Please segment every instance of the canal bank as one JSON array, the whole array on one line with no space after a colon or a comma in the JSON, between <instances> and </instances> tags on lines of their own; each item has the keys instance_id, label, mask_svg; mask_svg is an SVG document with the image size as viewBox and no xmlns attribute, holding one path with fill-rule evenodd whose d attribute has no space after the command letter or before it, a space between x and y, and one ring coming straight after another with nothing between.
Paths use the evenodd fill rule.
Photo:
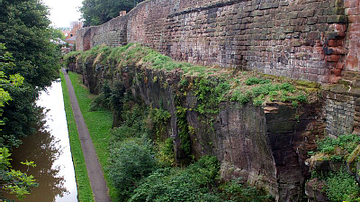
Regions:
<instances>
[{"instance_id":1,"label":"canal bank","mask_svg":"<svg viewBox=\"0 0 360 202\"><path fill-rule=\"evenodd\" d=\"M60 81L53 82L51 87L47 89L47 92L41 92L37 105L41 107L46 111L44 121L46 121L45 126L39 129L36 134L23 139L23 143L19 148L14 149L12 157L13 161L13 168L25 172L28 168L19 162L34 161L37 166L29 169L28 174L34 176L39 186L31 190L31 194L26 197L23 201L28 202L48 201L67 202L77 202L77 189L73 163L71 155L66 118L65 114L63 98L61 85ZM5 196L16 201L18 200L13 196Z\"/></svg>"},{"instance_id":2,"label":"canal bank","mask_svg":"<svg viewBox=\"0 0 360 202\"><path fill-rule=\"evenodd\" d=\"M81 75L70 72L68 74L73 85L75 93L79 103L80 108L95 148L97 156L103 171L104 171L104 176L109 190L108 194L110 195L112 201L119 201L116 189L110 177L107 169L109 166L108 161L110 153L109 152L110 131L112 130L113 115L110 111L105 109L91 110L91 105L92 101L95 96L89 93L88 89L82 84L82 79ZM74 116L73 114L69 96L63 72L61 72L62 83L65 107L67 117L72 153L75 166L76 176L78 184L79 201L82 202L94 201L85 163L82 151Z\"/></svg>"},{"instance_id":3,"label":"canal bank","mask_svg":"<svg viewBox=\"0 0 360 202\"><path fill-rule=\"evenodd\" d=\"M67 88L65 79L63 73L60 73L61 79L62 91L64 99L64 104L66 113L66 117L68 126L69 136L72 156L74 164L77 184L78 188L78 200L81 202L94 202L93 194L91 188L86 167L85 160L83 154L75 120L70 101L69 94Z\"/></svg>"}]
</instances>

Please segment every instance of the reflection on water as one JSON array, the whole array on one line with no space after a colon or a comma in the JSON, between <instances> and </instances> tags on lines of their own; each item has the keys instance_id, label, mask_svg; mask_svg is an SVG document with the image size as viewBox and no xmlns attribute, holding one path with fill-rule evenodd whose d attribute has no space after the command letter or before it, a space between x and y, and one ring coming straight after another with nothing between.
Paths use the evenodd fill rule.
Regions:
<instances>
[{"instance_id":1,"label":"reflection on water","mask_svg":"<svg viewBox=\"0 0 360 202\"><path fill-rule=\"evenodd\" d=\"M51 88L48 89L48 93L42 93L40 99L37 103L38 105L47 109L46 118L46 127L38 131L37 134L23 139L23 143L19 148L14 150L12 155L13 161L13 168L18 169L24 172L29 168L18 162L28 160L34 161L37 166L29 169L28 173L34 176L39 185L38 187L32 189L31 194L26 197L23 201L26 202L50 202L54 201L61 202L72 202L77 201L77 194L74 170L73 163L71 157L68 135L67 127L62 94L61 85L59 82L54 82ZM7 196L11 199L16 199L13 197Z\"/></svg>"}]
</instances>

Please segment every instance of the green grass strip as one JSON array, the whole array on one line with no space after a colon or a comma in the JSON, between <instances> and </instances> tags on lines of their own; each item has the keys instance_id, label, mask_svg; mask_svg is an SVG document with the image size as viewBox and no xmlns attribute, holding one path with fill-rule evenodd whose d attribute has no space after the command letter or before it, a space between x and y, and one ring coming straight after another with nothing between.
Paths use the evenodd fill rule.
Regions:
<instances>
[{"instance_id":1,"label":"green grass strip","mask_svg":"<svg viewBox=\"0 0 360 202\"><path fill-rule=\"evenodd\" d=\"M111 180L107 171L109 154L109 140L110 136L109 133L112 126L113 118L111 112L107 110L91 111L90 108L90 104L94 95L93 96L83 84L80 75L70 72L69 73L70 78L74 87L75 93L77 97L81 111L90 134L92 140L100 163L105 176L106 183L109 189L109 194L112 200L112 201L116 201L116 192Z\"/></svg>"},{"instance_id":2,"label":"green grass strip","mask_svg":"<svg viewBox=\"0 0 360 202\"><path fill-rule=\"evenodd\" d=\"M80 202L94 202L93 194L87 172L85 161L82 150L73 113L67 88L63 73L61 72L60 77L61 75L61 82L65 108L68 128L72 156L74 164L77 184L78 192L78 198Z\"/></svg>"}]
</instances>

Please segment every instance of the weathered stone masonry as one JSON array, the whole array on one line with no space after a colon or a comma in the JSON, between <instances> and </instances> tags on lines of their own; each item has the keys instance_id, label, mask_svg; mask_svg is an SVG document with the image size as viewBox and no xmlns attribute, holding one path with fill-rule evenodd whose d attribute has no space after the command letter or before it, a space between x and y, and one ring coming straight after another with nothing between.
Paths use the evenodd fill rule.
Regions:
<instances>
[{"instance_id":1,"label":"weathered stone masonry","mask_svg":"<svg viewBox=\"0 0 360 202\"><path fill-rule=\"evenodd\" d=\"M278 0L268 1L255 0L249 1L239 0L221 1L217 0L204 1L176 0L152 0L140 4L128 14L114 19L100 26L85 29L80 32L77 46L80 51L104 43L110 46L117 46L131 42L142 43L176 59L206 65L217 65L225 67L235 67L256 70L269 74L278 75L320 82L332 82L338 80L345 61L350 64L351 60L344 57L347 52L345 40L348 18L343 0L326 0L282 1Z\"/></svg>"}]
</instances>

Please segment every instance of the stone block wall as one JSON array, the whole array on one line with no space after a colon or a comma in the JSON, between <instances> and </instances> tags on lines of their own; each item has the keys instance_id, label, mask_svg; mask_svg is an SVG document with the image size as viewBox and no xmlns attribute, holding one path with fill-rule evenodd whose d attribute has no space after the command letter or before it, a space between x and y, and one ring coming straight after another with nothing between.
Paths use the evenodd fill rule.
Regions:
<instances>
[{"instance_id":1,"label":"stone block wall","mask_svg":"<svg viewBox=\"0 0 360 202\"><path fill-rule=\"evenodd\" d=\"M345 40L349 38L346 31L349 15L350 22L355 22L357 18L352 15L351 5L358 9L357 3L349 4L348 0L344 2L340 0L302 0L298 1L278 0L210 0L206 1L178 0L151 0L140 4L125 16L118 17L100 26L91 28L91 47L104 43L110 46L117 46L132 42L142 43L178 60L205 65L216 65L224 67L234 67L243 69L256 70L269 74L285 76L298 79L303 79L320 82L335 82L339 80L345 63L350 64L352 60L346 57L347 52ZM78 41L78 50L84 49L83 37L79 34ZM351 30L356 28L356 23L352 23ZM357 56L353 50L351 54Z\"/></svg>"},{"instance_id":2,"label":"stone block wall","mask_svg":"<svg viewBox=\"0 0 360 202\"><path fill-rule=\"evenodd\" d=\"M326 133L335 136L343 135L352 133L354 129L353 126L354 126L355 104L355 97L344 94L333 92L329 92L326 101L325 105L326 115Z\"/></svg>"},{"instance_id":3,"label":"stone block wall","mask_svg":"<svg viewBox=\"0 0 360 202\"><path fill-rule=\"evenodd\" d=\"M350 71L360 71L359 61L360 57L360 13L359 0L345 0L345 12L348 17L348 21L349 23L348 27L347 42L346 46L349 50L348 54L346 58L346 69Z\"/></svg>"},{"instance_id":4,"label":"stone block wall","mask_svg":"<svg viewBox=\"0 0 360 202\"><path fill-rule=\"evenodd\" d=\"M328 90L323 92L325 100L325 107L324 109L326 121L326 134L334 136L344 135L345 134L356 133L360 134L360 76L357 72L346 70L338 85L332 85Z\"/></svg>"},{"instance_id":5,"label":"stone block wall","mask_svg":"<svg viewBox=\"0 0 360 202\"><path fill-rule=\"evenodd\" d=\"M342 15L344 11L337 1L327 0L325 1L301 1L297 2L289 1L233 1L226 4L220 3L190 10L186 12L175 13L168 17L170 37L169 36L170 51L169 55L174 58L190 62L208 65L216 65L228 67L238 67L255 70L269 74L285 76L298 79L304 79L321 82L329 82L330 71L339 60L340 56L324 51L329 46L325 43L331 38L339 41L339 34L331 27L341 27L341 24L346 22L346 18Z\"/></svg>"}]
</instances>

